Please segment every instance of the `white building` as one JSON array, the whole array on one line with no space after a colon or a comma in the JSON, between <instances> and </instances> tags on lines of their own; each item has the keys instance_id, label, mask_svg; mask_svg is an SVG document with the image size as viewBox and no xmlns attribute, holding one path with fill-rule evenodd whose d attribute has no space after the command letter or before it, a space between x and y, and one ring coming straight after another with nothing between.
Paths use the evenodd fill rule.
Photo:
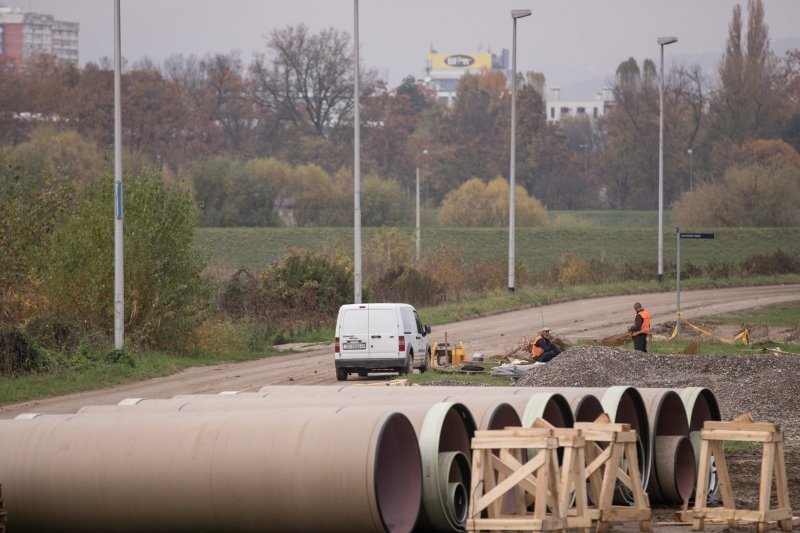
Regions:
<instances>
[{"instance_id":1,"label":"white building","mask_svg":"<svg viewBox=\"0 0 800 533\"><path fill-rule=\"evenodd\" d=\"M79 24L74 22L58 21L52 15L26 12L19 8L0 6L0 60L6 61L15 65L19 65L33 56L41 54L49 54L76 65L78 64L78 42Z\"/></svg>"},{"instance_id":2,"label":"white building","mask_svg":"<svg viewBox=\"0 0 800 533\"><path fill-rule=\"evenodd\" d=\"M557 122L565 118L572 117L587 117L593 121L607 114L610 109L615 105L612 89L607 87L597 93L594 100L581 100L569 101L560 99L560 88L554 87L549 90L549 96L546 102L547 116L548 122Z\"/></svg>"}]
</instances>

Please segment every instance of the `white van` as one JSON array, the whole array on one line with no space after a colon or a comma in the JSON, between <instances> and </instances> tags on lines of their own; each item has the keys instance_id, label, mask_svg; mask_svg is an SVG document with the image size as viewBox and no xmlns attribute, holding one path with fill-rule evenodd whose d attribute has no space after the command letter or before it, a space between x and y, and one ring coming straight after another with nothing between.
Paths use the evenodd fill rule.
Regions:
<instances>
[{"instance_id":1,"label":"white van","mask_svg":"<svg viewBox=\"0 0 800 533\"><path fill-rule=\"evenodd\" d=\"M408 304L394 303L346 304L340 308L335 329L335 346L334 350L336 374L338 381L345 381L350 373L356 373L360 376L366 376L369 372L386 371L397 371L401 374L408 374L418 367L421 373L427 371L431 350L429 342L430 325L423 326L414 307Z\"/></svg>"}]
</instances>

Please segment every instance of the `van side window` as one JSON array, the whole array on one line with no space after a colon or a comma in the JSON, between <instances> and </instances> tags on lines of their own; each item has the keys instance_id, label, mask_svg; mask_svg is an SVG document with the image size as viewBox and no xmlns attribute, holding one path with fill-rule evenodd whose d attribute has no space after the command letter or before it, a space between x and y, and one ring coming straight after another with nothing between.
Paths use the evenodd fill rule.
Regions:
<instances>
[{"instance_id":1,"label":"van side window","mask_svg":"<svg viewBox=\"0 0 800 533\"><path fill-rule=\"evenodd\" d=\"M423 327L420 319L416 311L413 311L414 316L418 333L423 333Z\"/></svg>"}]
</instances>

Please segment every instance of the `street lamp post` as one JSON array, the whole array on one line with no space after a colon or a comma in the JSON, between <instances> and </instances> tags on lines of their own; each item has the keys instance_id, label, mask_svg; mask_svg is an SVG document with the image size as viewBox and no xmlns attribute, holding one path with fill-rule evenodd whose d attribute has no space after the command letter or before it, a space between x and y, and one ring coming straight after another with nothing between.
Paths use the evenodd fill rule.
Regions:
<instances>
[{"instance_id":1,"label":"street lamp post","mask_svg":"<svg viewBox=\"0 0 800 533\"><path fill-rule=\"evenodd\" d=\"M693 151L690 147L688 150L687 148L687 153L689 156L689 171L690 191L694 190L693 189Z\"/></svg>"},{"instance_id":2,"label":"street lamp post","mask_svg":"<svg viewBox=\"0 0 800 533\"><path fill-rule=\"evenodd\" d=\"M420 259L420 190L420 166L418 165L416 169L416 236L415 257L415 261L418 263ZM426 149L422 151L422 156L427 156L428 150Z\"/></svg>"},{"instance_id":3,"label":"street lamp post","mask_svg":"<svg viewBox=\"0 0 800 533\"><path fill-rule=\"evenodd\" d=\"M115 349L120 350L124 349L124 263L123 202L121 128L121 27L120 0L115 0L114 7L114 63L115 67L114 78L114 158L115 192L114 199L115 205L114 258L115 262L114 275L114 335Z\"/></svg>"},{"instance_id":4,"label":"street lamp post","mask_svg":"<svg viewBox=\"0 0 800 533\"><path fill-rule=\"evenodd\" d=\"M663 155L663 136L664 120L663 116L664 100L664 46L674 43L678 41L677 37L660 37L656 39L660 47L660 78L659 93L660 97L659 130L659 164L658 217L658 277L659 281L663 280L664 265L663 256Z\"/></svg>"},{"instance_id":5,"label":"street lamp post","mask_svg":"<svg viewBox=\"0 0 800 533\"><path fill-rule=\"evenodd\" d=\"M360 193L360 122L359 107L360 79L359 58L359 35L358 0L354 0L354 303L358 304L362 303L362 292L361 283L362 279L361 264L361 216Z\"/></svg>"},{"instance_id":6,"label":"street lamp post","mask_svg":"<svg viewBox=\"0 0 800 533\"><path fill-rule=\"evenodd\" d=\"M531 15L531 10L527 9L521 10L512 10L511 15L513 23L512 52L512 74L511 129L510 160L510 180L509 219L509 248L508 271L508 290L513 293L515 290L515 169L516 129L516 47L517 19L526 17Z\"/></svg>"}]
</instances>

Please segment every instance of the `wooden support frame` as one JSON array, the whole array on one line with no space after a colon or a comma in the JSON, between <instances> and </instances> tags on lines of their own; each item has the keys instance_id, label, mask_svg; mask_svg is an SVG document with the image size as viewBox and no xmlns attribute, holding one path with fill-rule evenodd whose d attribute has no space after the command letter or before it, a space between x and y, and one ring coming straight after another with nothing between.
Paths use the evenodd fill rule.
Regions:
<instances>
[{"instance_id":1,"label":"wooden support frame","mask_svg":"<svg viewBox=\"0 0 800 533\"><path fill-rule=\"evenodd\" d=\"M591 488L596 503L588 509L589 517L597 521L596 532L604 531L616 522L639 522L640 531L652 531L652 514L647 495L644 491L641 475L638 463L637 444L638 437L635 431L631 429L629 424L611 424L606 417L602 417L591 423L575 423L575 429L581 430L586 441L586 459L585 478ZM625 485L633 495L633 506L613 505L613 497L618 483ZM623 460L627 466L627 473L621 467Z\"/></svg>"},{"instance_id":2,"label":"wooden support frame","mask_svg":"<svg viewBox=\"0 0 800 533\"><path fill-rule=\"evenodd\" d=\"M748 413L730 422L706 421L701 432L701 445L696 494L706 494L708 490L708 466L713 455L716 464L723 506L718 508L706 508L706 498L697 498L692 513L692 530L703 530L706 522L725 520L731 528L740 523L751 523L756 525L759 533L765 532L771 523L775 523L785 532L791 531L793 521L786 474L782 431L778 425L770 423L754 423ZM736 509L732 486L727 466L723 445L725 440L755 442L762 442L762 461L760 475L759 506L758 510L748 510ZM769 510L772 487L773 472L774 474L778 505L777 509Z\"/></svg>"},{"instance_id":3,"label":"wooden support frame","mask_svg":"<svg viewBox=\"0 0 800 533\"><path fill-rule=\"evenodd\" d=\"M576 528L587 532L592 520L588 516L584 469L585 465L584 453L585 443L580 431L548 427L508 428L504 430L477 431L472 441L473 457L471 498L467 524L468 531L496 530L549 531ZM559 470L557 452L558 447L564 447L564 457ZM528 511L532 503L533 511Z\"/></svg>"}]
</instances>

